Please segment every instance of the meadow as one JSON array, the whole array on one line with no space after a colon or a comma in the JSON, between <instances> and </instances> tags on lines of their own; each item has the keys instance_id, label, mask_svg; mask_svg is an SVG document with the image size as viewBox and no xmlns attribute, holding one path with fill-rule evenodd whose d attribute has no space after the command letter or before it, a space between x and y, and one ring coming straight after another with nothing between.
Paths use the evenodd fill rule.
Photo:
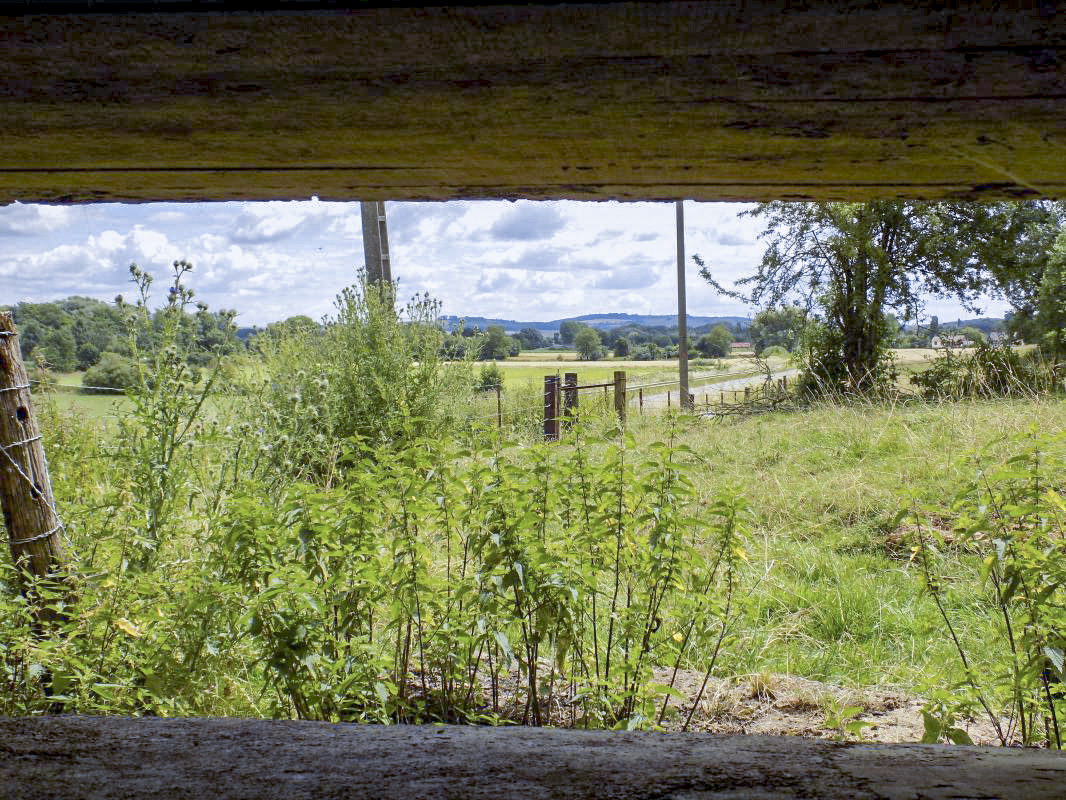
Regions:
<instances>
[{"instance_id":1,"label":"meadow","mask_svg":"<svg viewBox=\"0 0 1066 800\"><path fill-rule=\"evenodd\" d=\"M478 364L436 361L438 328L401 322L387 305L353 294L350 313L326 335L311 331L281 338L254 363L219 364L194 381L179 346L180 308L162 328L162 346L144 355L143 383L123 399L69 394L63 386L35 395L68 558L60 580L35 581L5 565L0 577L0 714L34 714L58 707L81 713L289 717L359 722L454 722L624 728L711 729L724 683L754 685L752 697L767 698L785 677L862 691L888 688L924 702L920 735L931 741L965 741L965 721L984 715L999 743L1057 743L1062 702L1049 684L1062 670L1066 406L1058 395L934 403L903 394L891 399L788 403L788 411L716 417L670 413L630 414L624 426L598 392L583 400L576 419L555 442L540 437L540 384L547 367L575 368L585 383L618 363L504 362L506 424L495 422L494 393L473 391ZM861 731L854 707L824 700L822 725L836 733ZM625 364L632 382L668 376L673 364ZM709 377L738 371L724 362Z\"/></svg>"}]
</instances>

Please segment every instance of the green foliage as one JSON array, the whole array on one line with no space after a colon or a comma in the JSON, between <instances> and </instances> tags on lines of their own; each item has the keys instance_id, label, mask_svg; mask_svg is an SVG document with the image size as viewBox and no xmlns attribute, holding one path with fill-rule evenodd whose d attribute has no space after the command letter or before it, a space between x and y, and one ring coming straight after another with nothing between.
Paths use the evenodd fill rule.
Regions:
<instances>
[{"instance_id":1,"label":"green foliage","mask_svg":"<svg viewBox=\"0 0 1066 800\"><path fill-rule=\"evenodd\" d=\"M126 391L133 404L132 413L121 422L116 456L125 466L131 507L142 521L127 544L126 553L129 564L140 571L150 570L164 542L174 509L186 489L187 463L192 457L189 446L195 435L194 428L218 376L218 365L203 384L198 384L198 377L189 363L189 354L183 334L188 317L185 310L194 294L185 284L185 276L194 269L188 261L181 260L173 262L173 282L169 288L166 304L153 318L148 309L152 276L133 263L129 268L140 297L134 306L126 306L129 344L138 378ZM143 352L141 342L155 339L159 343L156 348Z\"/></svg>"},{"instance_id":2,"label":"green foliage","mask_svg":"<svg viewBox=\"0 0 1066 800\"><path fill-rule=\"evenodd\" d=\"M945 543L917 510L900 514L914 514L921 536L913 551L925 574L927 586L944 619L944 634L955 644L962 667L952 695L938 694L925 712L927 738L959 739L952 723L956 716L982 708L1003 743L1042 744L1062 749L1063 737L1062 723L1066 702L1061 688L1066 679L1062 656L1066 648L1066 507L1061 480L1066 462L1046 452L1064 441L1062 434L1029 437L1016 455L1000 465L988 469L978 457L976 478L959 491L952 510L958 515L954 530L960 541L980 555L986 600L1000 617L997 660L986 669L978 671L971 662L942 600L947 590L940 568Z\"/></svg>"},{"instance_id":3,"label":"green foliage","mask_svg":"<svg viewBox=\"0 0 1066 800\"><path fill-rule=\"evenodd\" d=\"M796 305L784 305L778 308L768 308L757 313L753 319L749 331L749 335L754 351L758 354L771 347L780 347L791 353L800 345L807 322L807 311Z\"/></svg>"},{"instance_id":4,"label":"green foliage","mask_svg":"<svg viewBox=\"0 0 1066 800\"><path fill-rule=\"evenodd\" d=\"M516 340L507 334L502 326L492 325L487 328L481 345L480 360L501 360L506 358L510 355L517 355L520 346Z\"/></svg>"},{"instance_id":5,"label":"green foliage","mask_svg":"<svg viewBox=\"0 0 1066 800\"><path fill-rule=\"evenodd\" d=\"M141 376L134 361L128 357L109 352L102 355L96 364L88 369L82 377L83 392L90 394L98 393L111 394L105 390L110 389L126 391L137 386Z\"/></svg>"},{"instance_id":6,"label":"green foliage","mask_svg":"<svg viewBox=\"0 0 1066 800\"><path fill-rule=\"evenodd\" d=\"M758 355L763 360L775 357L785 359L787 360L791 354L784 347L775 345L767 348L759 352Z\"/></svg>"},{"instance_id":7,"label":"green foliage","mask_svg":"<svg viewBox=\"0 0 1066 800\"><path fill-rule=\"evenodd\" d=\"M1016 397L1053 392L1057 389L1055 372L1037 353L1026 357L1008 345L998 346L979 341L970 353L959 353L949 349L933 361L928 369L912 374L910 382L920 388L923 397L932 400L955 400L966 398Z\"/></svg>"},{"instance_id":8,"label":"green foliage","mask_svg":"<svg viewBox=\"0 0 1066 800\"><path fill-rule=\"evenodd\" d=\"M310 476L327 483L334 471L342 442L355 436L374 444L405 441L409 436L440 433L454 423L459 398L467 398L472 381L468 361L449 361L441 351L447 336L439 325L439 303L424 295L414 296L399 315L394 307L394 288L382 289L366 285L361 274L359 283L338 295L336 317L326 320L322 328L295 327L278 336L261 337L257 344L263 352L263 369L246 388L247 418L256 422L267 463L277 469L279 477Z\"/></svg>"},{"instance_id":9,"label":"green foliage","mask_svg":"<svg viewBox=\"0 0 1066 800\"><path fill-rule=\"evenodd\" d=\"M1063 229L1056 239L1047 265L1044 270L1036 300L1036 312L1033 324L1033 330L1041 349L1048 359L1057 363L1066 362L1066 229Z\"/></svg>"},{"instance_id":10,"label":"green foliage","mask_svg":"<svg viewBox=\"0 0 1066 800\"><path fill-rule=\"evenodd\" d=\"M1058 212L1041 203L961 204L877 200L864 203L764 203L743 214L765 219L767 247L756 273L738 281L736 290L717 283L699 256L694 256L703 277L725 295L772 308L790 300L801 300L806 307L817 308L820 325L808 336L804 348L808 364L804 387L809 392L836 394L867 393L891 386L893 382L887 351L889 335L896 333L885 321L885 312L892 309L902 312L905 320L918 314L923 296L953 296L969 307L990 285L1006 286L1012 278L1045 257L1039 233Z\"/></svg>"},{"instance_id":11,"label":"green foliage","mask_svg":"<svg viewBox=\"0 0 1066 800\"><path fill-rule=\"evenodd\" d=\"M495 364L491 364L481 367L475 387L477 391L494 391L503 387L503 374L499 367Z\"/></svg>"},{"instance_id":12,"label":"green foliage","mask_svg":"<svg viewBox=\"0 0 1066 800\"><path fill-rule=\"evenodd\" d=\"M724 358L730 354L730 346L734 340L732 335L724 325L714 325L710 332L701 336L695 348L701 355L707 358Z\"/></svg>"},{"instance_id":13,"label":"green foliage","mask_svg":"<svg viewBox=\"0 0 1066 800\"><path fill-rule=\"evenodd\" d=\"M528 327L522 329L514 337L518 342L522 350L531 350L546 347L551 343L535 328Z\"/></svg>"},{"instance_id":14,"label":"green foliage","mask_svg":"<svg viewBox=\"0 0 1066 800\"><path fill-rule=\"evenodd\" d=\"M637 449L632 437L614 429L593 437L579 422L561 443L520 446L508 441L464 441L406 433L402 446L347 440L331 487L293 481L279 489L254 468L257 452L241 447L249 432L204 425L192 446L167 466L175 474L165 512L187 504L195 514L158 514L159 536L150 559L136 564L146 503L160 488L116 477L107 507L65 495L73 536L78 597L65 610L65 636L49 641L35 636L26 607L5 571L0 589L2 712L35 713L57 700L76 713L231 714L374 722L439 720L643 728L661 720L674 689L652 681L652 666L713 668L734 619L744 574L745 504L728 495L703 508L692 477L693 457L675 435ZM83 487L99 476L92 465L102 452L89 438L77 437L54 460L57 476ZM140 409L133 414L143 428L167 432ZM39 678L50 673L53 697L44 696Z\"/></svg>"},{"instance_id":15,"label":"green foliage","mask_svg":"<svg viewBox=\"0 0 1066 800\"><path fill-rule=\"evenodd\" d=\"M563 345L573 345L577 334L580 330L587 327L587 326L580 322L575 320L565 320L560 325L559 333L560 341Z\"/></svg>"},{"instance_id":16,"label":"green foliage","mask_svg":"<svg viewBox=\"0 0 1066 800\"><path fill-rule=\"evenodd\" d=\"M573 344L579 355L582 360L597 360L602 356L603 352L600 335L593 329L583 325L575 334Z\"/></svg>"}]
</instances>

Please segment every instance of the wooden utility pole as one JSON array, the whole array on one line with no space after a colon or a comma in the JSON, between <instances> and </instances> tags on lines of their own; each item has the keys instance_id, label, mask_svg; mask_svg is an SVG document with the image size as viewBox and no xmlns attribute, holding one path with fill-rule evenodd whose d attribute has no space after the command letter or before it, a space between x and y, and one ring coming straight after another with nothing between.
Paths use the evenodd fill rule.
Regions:
<instances>
[{"instance_id":1,"label":"wooden utility pole","mask_svg":"<svg viewBox=\"0 0 1066 800\"><path fill-rule=\"evenodd\" d=\"M39 578L55 577L67 567L61 540L62 525L55 510L51 484L41 436L33 413L29 380L22 361L18 337L10 312L1 312L0 317L0 499L14 563Z\"/></svg>"},{"instance_id":2,"label":"wooden utility pole","mask_svg":"<svg viewBox=\"0 0 1066 800\"><path fill-rule=\"evenodd\" d=\"M383 201L361 201L361 212L365 265L368 284L391 284L392 276L386 222L385 205Z\"/></svg>"},{"instance_id":3,"label":"wooden utility pole","mask_svg":"<svg viewBox=\"0 0 1066 800\"><path fill-rule=\"evenodd\" d=\"M684 219L683 200L675 201L676 216L678 303L679 353L680 408L691 411L693 405L689 390L686 288L685 277Z\"/></svg>"}]
</instances>

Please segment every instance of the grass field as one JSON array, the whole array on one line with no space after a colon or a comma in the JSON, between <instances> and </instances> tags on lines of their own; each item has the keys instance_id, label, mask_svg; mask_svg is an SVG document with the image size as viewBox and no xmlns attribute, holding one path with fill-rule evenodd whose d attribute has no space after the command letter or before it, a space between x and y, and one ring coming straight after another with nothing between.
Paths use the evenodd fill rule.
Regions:
<instances>
[{"instance_id":1,"label":"grass field","mask_svg":"<svg viewBox=\"0 0 1066 800\"><path fill-rule=\"evenodd\" d=\"M987 402L824 405L800 412L712 420L692 418L682 420L684 444L692 451L701 512L723 491L736 491L751 505L750 532L745 543L751 572L743 587L739 617L718 668L721 675L784 673L855 687L891 685L918 694L959 681L959 659L912 555L908 527L894 522L898 511L913 504L933 509L943 528L950 531L956 514L950 505L957 488L980 472L1004 462L1018 451L1020 437L1066 431L1066 402L1034 399ZM984 669L1004 646L999 621L980 577L980 560L974 553L958 547L942 553L944 601L976 671ZM551 362L525 359L500 363L508 390L527 385L535 431L537 392L544 374L576 370L582 383L605 382L616 369L626 369L631 384L674 377L675 362ZM102 420L123 409L124 399L58 391L56 404ZM641 451L651 452L674 422L663 416L632 416L630 425ZM926 351L903 351L907 365L921 369ZM737 372L743 361L724 362L724 372ZM63 375L58 383L78 383L80 375ZM1052 452L1045 457L1066 459L1066 452ZM1066 451L1066 439L1054 446Z\"/></svg>"},{"instance_id":2,"label":"grass field","mask_svg":"<svg viewBox=\"0 0 1066 800\"><path fill-rule=\"evenodd\" d=\"M726 486L735 488L751 501L755 522L750 551L753 566L764 577L754 591L738 641L728 657L729 670L739 674L769 670L853 685L895 684L918 690L951 682L958 674L959 664L905 541L892 522L897 511L911 501L940 508L949 528L954 488L980 470L1005 461L1016 448L1009 437L1066 430L1066 403L1059 401L1001 401L935 405L826 407L799 414L761 416L729 422L692 424L686 437L701 459L703 488L708 498ZM983 599L976 560L959 551L951 559L951 602L961 621L960 635L982 665L997 645L992 611ZM651 436L656 423L643 419Z\"/></svg>"}]
</instances>

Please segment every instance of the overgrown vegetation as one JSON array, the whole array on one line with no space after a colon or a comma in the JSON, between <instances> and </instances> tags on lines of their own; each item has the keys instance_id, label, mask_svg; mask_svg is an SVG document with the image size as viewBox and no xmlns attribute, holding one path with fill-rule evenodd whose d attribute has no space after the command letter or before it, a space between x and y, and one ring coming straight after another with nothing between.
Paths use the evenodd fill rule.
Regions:
<instances>
[{"instance_id":1,"label":"overgrown vegetation","mask_svg":"<svg viewBox=\"0 0 1066 800\"><path fill-rule=\"evenodd\" d=\"M1063 434L1030 436L1024 447L1004 464L993 464L990 470L976 455L977 476L960 490L951 508L955 518L952 544L972 550L981 561L982 596L999 616L992 664L980 670L972 662L972 655L954 631L957 622L945 607L943 552L947 544L917 507L912 511L919 538L913 548L948 633L958 652L960 669L957 681L934 694L934 701L926 710L926 741L970 742L956 724L958 717L982 713L988 717L1003 746L1019 740L1024 745L1047 744L1062 750L1063 735L1066 635L1066 501L1064 497L1062 444Z\"/></svg>"},{"instance_id":2,"label":"overgrown vegetation","mask_svg":"<svg viewBox=\"0 0 1066 800\"><path fill-rule=\"evenodd\" d=\"M1059 480L1066 439L1039 435L1066 427L1066 405L1031 395L995 402L815 405L803 412L712 423L688 417L645 417L620 430L611 410L590 404L558 443L461 422L475 379L468 363L443 362L433 301L418 297L398 315L390 292L357 288L342 294L334 320L262 334L263 361L233 369L218 352L193 376L182 326L191 297L184 285L188 265L179 261L165 308L148 314L149 280L134 269L140 301L127 307L129 353L139 372L131 403L105 437L93 422L41 407L56 494L71 539L73 596L62 609L63 635L41 639L9 563L0 578L0 714L40 713L56 706L85 713L247 715L378 722L433 720L636 728L687 727L702 706L672 686L684 670L710 677L786 672L849 685L895 684L929 695L930 737L953 739L982 701L1004 725L1004 740L1055 744L1062 707L1063 518ZM825 711L841 735L863 728L850 705ZM894 517L901 504L919 515Z\"/></svg>"}]
</instances>

